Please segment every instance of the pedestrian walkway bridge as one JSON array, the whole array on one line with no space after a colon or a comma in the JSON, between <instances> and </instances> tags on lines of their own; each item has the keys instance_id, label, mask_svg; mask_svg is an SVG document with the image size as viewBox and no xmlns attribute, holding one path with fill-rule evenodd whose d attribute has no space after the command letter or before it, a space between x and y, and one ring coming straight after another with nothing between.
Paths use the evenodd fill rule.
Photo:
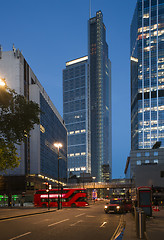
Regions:
<instances>
[{"instance_id":1,"label":"pedestrian walkway bridge","mask_svg":"<svg viewBox=\"0 0 164 240\"><path fill-rule=\"evenodd\" d=\"M128 179L128 180L123 179L123 180L108 182L110 183L98 182L89 182L85 183L87 182L81 183L72 183L66 185L69 187L83 188L90 189L124 189L122 188L128 189L134 187L134 185L131 180Z\"/></svg>"}]
</instances>

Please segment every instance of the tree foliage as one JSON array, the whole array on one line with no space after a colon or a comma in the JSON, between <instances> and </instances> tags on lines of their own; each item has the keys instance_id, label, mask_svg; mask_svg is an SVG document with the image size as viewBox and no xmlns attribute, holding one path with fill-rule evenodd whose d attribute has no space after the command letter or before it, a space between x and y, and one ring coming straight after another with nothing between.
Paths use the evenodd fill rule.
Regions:
<instances>
[{"instance_id":1,"label":"tree foliage","mask_svg":"<svg viewBox=\"0 0 164 240\"><path fill-rule=\"evenodd\" d=\"M5 171L7 169L13 169L19 166L20 160L16 151L17 150L14 144L10 142L9 143L7 142L2 138L0 138L0 171Z\"/></svg>"},{"instance_id":2,"label":"tree foliage","mask_svg":"<svg viewBox=\"0 0 164 240\"><path fill-rule=\"evenodd\" d=\"M8 88L0 88L0 170L3 170L16 167L19 165L19 158L17 154L15 144L20 144L22 141L25 142L30 133L31 130L34 129L34 125L40 122L39 118L40 110L38 104L28 100L23 96L16 93L15 91Z\"/></svg>"}]
</instances>

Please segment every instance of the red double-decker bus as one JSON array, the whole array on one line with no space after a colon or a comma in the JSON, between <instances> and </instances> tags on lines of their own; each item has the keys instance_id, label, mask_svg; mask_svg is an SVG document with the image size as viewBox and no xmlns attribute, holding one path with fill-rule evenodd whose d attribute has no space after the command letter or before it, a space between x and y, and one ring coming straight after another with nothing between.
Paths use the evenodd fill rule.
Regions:
<instances>
[{"instance_id":1,"label":"red double-decker bus","mask_svg":"<svg viewBox=\"0 0 164 240\"><path fill-rule=\"evenodd\" d=\"M86 189L80 189L82 188L74 189L68 189L66 188L62 190L62 194L60 188L59 191L60 202L62 205L62 207L84 207L89 205L87 201L87 196ZM50 189L48 194L47 189L41 189L43 190L38 190L34 195L34 205L37 207L48 207L48 198L49 200L49 207L57 207L58 205L58 189Z\"/></svg>"}]
</instances>

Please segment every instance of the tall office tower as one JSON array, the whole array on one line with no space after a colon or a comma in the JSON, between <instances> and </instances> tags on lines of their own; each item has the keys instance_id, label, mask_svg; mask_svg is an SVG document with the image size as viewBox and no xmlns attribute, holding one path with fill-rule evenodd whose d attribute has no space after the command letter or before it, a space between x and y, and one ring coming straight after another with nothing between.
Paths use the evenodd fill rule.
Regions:
<instances>
[{"instance_id":1,"label":"tall office tower","mask_svg":"<svg viewBox=\"0 0 164 240\"><path fill-rule=\"evenodd\" d=\"M89 94L88 69L88 57L86 56L67 62L66 63L66 67L63 71L63 116L68 132L68 177L72 175L80 176L81 173L91 173L91 167L90 130Z\"/></svg>"},{"instance_id":2,"label":"tall office tower","mask_svg":"<svg viewBox=\"0 0 164 240\"><path fill-rule=\"evenodd\" d=\"M54 142L61 142L63 146L60 150L60 155L61 157L59 166L60 170L60 179L67 179L67 130L60 115L41 84L28 64L21 52L13 47L13 51L0 51L0 78L5 78L8 87L15 90L18 94L24 95L27 99L38 103L41 110L40 119L40 125L35 125L34 129L30 132L31 136L27 137L27 141L17 146L18 153L21 159L19 167L12 170L8 170L6 175L12 177L13 175L12 181L15 181L15 185L17 189L17 192L28 192L26 191L46 187L41 185L42 181L50 181L54 184L57 183L58 177L58 150L54 146Z\"/></svg>"},{"instance_id":3,"label":"tall office tower","mask_svg":"<svg viewBox=\"0 0 164 240\"><path fill-rule=\"evenodd\" d=\"M161 147L164 147L164 0L138 0L136 6L131 26L131 102L131 150L150 148L150 150L157 141L161 141Z\"/></svg>"},{"instance_id":4,"label":"tall office tower","mask_svg":"<svg viewBox=\"0 0 164 240\"><path fill-rule=\"evenodd\" d=\"M88 30L89 37L88 42L88 52L90 71L90 97L91 119L91 170L92 176L96 176L96 181L107 181L111 178L112 164L112 143L111 120L111 64L108 58L108 46L106 42L106 28L103 22L103 15L101 11L98 11L95 17L89 19Z\"/></svg>"},{"instance_id":5,"label":"tall office tower","mask_svg":"<svg viewBox=\"0 0 164 240\"><path fill-rule=\"evenodd\" d=\"M149 165L148 169L153 165L153 171L155 171L155 163L157 170L158 165L164 164L164 153L163 149L164 145L164 0L137 0L137 2L131 26L131 45L130 49L131 59L131 141L130 164L130 173L132 178L138 175L137 170L138 168L140 173L144 164ZM159 147L161 141L161 145L160 149L155 149ZM157 179L160 175L156 176Z\"/></svg>"}]
</instances>

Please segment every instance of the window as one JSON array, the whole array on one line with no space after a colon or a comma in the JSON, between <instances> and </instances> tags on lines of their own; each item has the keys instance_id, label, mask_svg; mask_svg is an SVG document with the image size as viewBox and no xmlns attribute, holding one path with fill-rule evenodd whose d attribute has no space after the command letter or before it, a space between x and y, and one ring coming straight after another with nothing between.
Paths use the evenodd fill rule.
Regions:
<instances>
[{"instance_id":1,"label":"window","mask_svg":"<svg viewBox=\"0 0 164 240\"><path fill-rule=\"evenodd\" d=\"M48 202L48 198L43 198L42 197L41 202Z\"/></svg>"},{"instance_id":2,"label":"window","mask_svg":"<svg viewBox=\"0 0 164 240\"><path fill-rule=\"evenodd\" d=\"M149 156L149 152L145 152L145 156Z\"/></svg>"},{"instance_id":3,"label":"window","mask_svg":"<svg viewBox=\"0 0 164 240\"><path fill-rule=\"evenodd\" d=\"M82 128L81 133L86 132L86 131L87 130L83 129Z\"/></svg>"},{"instance_id":4,"label":"window","mask_svg":"<svg viewBox=\"0 0 164 240\"><path fill-rule=\"evenodd\" d=\"M80 168L75 168L75 171L80 171Z\"/></svg>"},{"instance_id":5,"label":"window","mask_svg":"<svg viewBox=\"0 0 164 240\"><path fill-rule=\"evenodd\" d=\"M135 163L138 165L141 165L141 160L139 160Z\"/></svg>"},{"instance_id":6,"label":"window","mask_svg":"<svg viewBox=\"0 0 164 240\"><path fill-rule=\"evenodd\" d=\"M151 162L149 160L145 160L146 165L147 164Z\"/></svg>"},{"instance_id":7,"label":"window","mask_svg":"<svg viewBox=\"0 0 164 240\"><path fill-rule=\"evenodd\" d=\"M75 156L79 156L81 154L79 153L75 153Z\"/></svg>"},{"instance_id":8,"label":"window","mask_svg":"<svg viewBox=\"0 0 164 240\"><path fill-rule=\"evenodd\" d=\"M70 168L69 171L74 171L74 168Z\"/></svg>"},{"instance_id":9,"label":"window","mask_svg":"<svg viewBox=\"0 0 164 240\"><path fill-rule=\"evenodd\" d=\"M158 159L156 159L155 158L154 163L157 163L158 165Z\"/></svg>"},{"instance_id":10,"label":"window","mask_svg":"<svg viewBox=\"0 0 164 240\"><path fill-rule=\"evenodd\" d=\"M83 171L86 170L86 167L81 167L82 172Z\"/></svg>"},{"instance_id":11,"label":"window","mask_svg":"<svg viewBox=\"0 0 164 240\"><path fill-rule=\"evenodd\" d=\"M86 198L84 197L80 197L75 201L78 202L85 202L86 200Z\"/></svg>"},{"instance_id":12,"label":"window","mask_svg":"<svg viewBox=\"0 0 164 240\"><path fill-rule=\"evenodd\" d=\"M86 155L86 153L85 152L81 152L81 155Z\"/></svg>"},{"instance_id":13,"label":"window","mask_svg":"<svg viewBox=\"0 0 164 240\"><path fill-rule=\"evenodd\" d=\"M50 201L53 202L58 202L58 198L51 198Z\"/></svg>"},{"instance_id":14,"label":"window","mask_svg":"<svg viewBox=\"0 0 164 240\"><path fill-rule=\"evenodd\" d=\"M158 156L158 152L154 152L154 156Z\"/></svg>"},{"instance_id":15,"label":"window","mask_svg":"<svg viewBox=\"0 0 164 240\"><path fill-rule=\"evenodd\" d=\"M137 155L137 157L141 157L141 153L137 153L136 157Z\"/></svg>"}]
</instances>

